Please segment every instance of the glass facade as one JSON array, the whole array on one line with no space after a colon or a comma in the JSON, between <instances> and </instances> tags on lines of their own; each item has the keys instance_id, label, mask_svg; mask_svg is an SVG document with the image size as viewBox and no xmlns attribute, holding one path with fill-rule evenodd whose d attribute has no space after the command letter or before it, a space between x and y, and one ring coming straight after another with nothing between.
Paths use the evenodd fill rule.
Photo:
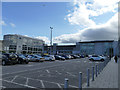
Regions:
<instances>
[{"instance_id":1,"label":"glass facade","mask_svg":"<svg viewBox=\"0 0 120 90\"><path fill-rule=\"evenodd\" d=\"M94 54L94 43L81 43L80 48L81 55L82 54Z\"/></svg>"},{"instance_id":2,"label":"glass facade","mask_svg":"<svg viewBox=\"0 0 120 90\"><path fill-rule=\"evenodd\" d=\"M104 44L104 53L105 55L109 55L113 54L113 47L112 43L108 42L107 42L105 43Z\"/></svg>"}]
</instances>

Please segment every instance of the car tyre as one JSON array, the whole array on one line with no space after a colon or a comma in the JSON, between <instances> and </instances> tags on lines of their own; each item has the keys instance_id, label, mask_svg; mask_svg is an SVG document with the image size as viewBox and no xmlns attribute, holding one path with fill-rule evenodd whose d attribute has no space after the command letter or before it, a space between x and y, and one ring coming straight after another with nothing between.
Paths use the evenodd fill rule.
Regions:
<instances>
[{"instance_id":1,"label":"car tyre","mask_svg":"<svg viewBox=\"0 0 120 90\"><path fill-rule=\"evenodd\" d=\"M26 62L27 65L29 62Z\"/></svg>"},{"instance_id":2,"label":"car tyre","mask_svg":"<svg viewBox=\"0 0 120 90\"><path fill-rule=\"evenodd\" d=\"M101 59L101 61L104 61L104 59Z\"/></svg>"},{"instance_id":3,"label":"car tyre","mask_svg":"<svg viewBox=\"0 0 120 90\"><path fill-rule=\"evenodd\" d=\"M94 59L91 59L91 61L94 61Z\"/></svg>"}]
</instances>

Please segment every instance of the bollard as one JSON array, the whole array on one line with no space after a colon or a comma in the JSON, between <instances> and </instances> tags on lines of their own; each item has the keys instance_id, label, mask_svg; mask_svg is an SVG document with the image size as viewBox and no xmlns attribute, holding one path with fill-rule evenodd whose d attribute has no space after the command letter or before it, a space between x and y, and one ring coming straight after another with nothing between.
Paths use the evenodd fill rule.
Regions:
<instances>
[{"instance_id":1,"label":"bollard","mask_svg":"<svg viewBox=\"0 0 120 90\"><path fill-rule=\"evenodd\" d=\"M79 72L79 90L82 90L82 72Z\"/></svg>"},{"instance_id":2,"label":"bollard","mask_svg":"<svg viewBox=\"0 0 120 90\"><path fill-rule=\"evenodd\" d=\"M87 87L89 87L90 82L89 84L90 75L90 71L88 67L87 72Z\"/></svg>"},{"instance_id":3,"label":"bollard","mask_svg":"<svg viewBox=\"0 0 120 90\"><path fill-rule=\"evenodd\" d=\"M96 64L95 68L96 78L97 76L97 66Z\"/></svg>"},{"instance_id":4,"label":"bollard","mask_svg":"<svg viewBox=\"0 0 120 90\"><path fill-rule=\"evenodd\" d=\"M98 74L100 74L100 65L98 63Z\"/></svg>"},{"instance_id":5,"label":"bollard","mask_svg":"<svg viewBox=\"0 0 120 90\"><path fill-rule=\"evenodd\" d=\"M65 90L68 90L68 85L69 87L68 83L68 79L66 77L65 80L64 86Z\"/></svg>"},{"instance_id":6,"label":"bollard","mask_svg":"<svg viewBox=\"0 0 120 90\"><path fill-rule=\"evenodd\" d=\"M92 67L92 81L94 81L94 67Z\"/></svg>"}]
</instances>

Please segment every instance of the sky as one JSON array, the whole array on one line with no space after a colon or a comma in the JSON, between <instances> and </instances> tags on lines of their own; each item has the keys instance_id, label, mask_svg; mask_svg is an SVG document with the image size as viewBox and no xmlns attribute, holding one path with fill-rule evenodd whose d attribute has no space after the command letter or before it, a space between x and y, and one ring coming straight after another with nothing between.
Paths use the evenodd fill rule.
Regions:
<instances>
[{"instance_id":1,"label":"sky","mask_svg":"<svg viewBox=\"0 0 120 90\"><path fill-rule=\"evenodd\" d=\"M75 0L72 2L3 2L2 5L2 21L0 21L0 25L2 25L2 35L9 34L18 34L36 38L43 39L47 45L50 43L50 27L53 27L53 42L56 43L75 43L80 41L91 40L110 40L112 39L117 40L118 36L118 9L118 0Z\"/></svg>"}]
</instances>

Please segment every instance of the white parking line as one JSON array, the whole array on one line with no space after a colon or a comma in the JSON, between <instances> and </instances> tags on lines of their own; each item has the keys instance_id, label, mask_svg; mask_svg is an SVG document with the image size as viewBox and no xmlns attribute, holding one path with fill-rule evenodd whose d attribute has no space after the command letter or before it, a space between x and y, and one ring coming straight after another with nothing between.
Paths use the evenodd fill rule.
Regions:
<instances>
[{"instance_id":1,"label":"white parking line","mask_svg":"<svg viewBox=\"0 0 120 90\"><path fill-rule=\"evenodd\" d=\"M64 85L64 84L54 82L42 80L42 82L46 82L49 83L56 84L59 85L57 84ZM28 79L39 81L41 82L41 80L40 79L36 79L30 78ZM77 86L70 85L68 86L75 88L79 88ZM23 78L27 78L29 77L25 77ZM44 87L44 83L43 83L43 87Z\"/></svg>"},{"instance_id":2,"label":"white parking line","mask_svg":"<svg viewBox=\"0 0 120 90\"><path fill-rule=\"evenodd\" d=\"M47 73L51 73L49 72L51 71L47 70L46 69Z\"/></svg>"},{"instance_id":3,"label":"white parking line","mask_svg":"<svg viewBox=\"0 0 120 90\"><path fill-rule=\"evenodd\" d=\"M86 61L83 62L86 63Z\"/></svg>"},{"instance_id":4,"label":"white parking line","mask_svg":"<svg viewBox=\"0 0 120 90\"><path fill-rule=\"evenodd\" d=\"M12 82L19 76L17 75L10 81Z\"/></svg>"},{"instance_id":5,"label":"white parking line","mask_svg":"<svg viewBox=\"0 0 120 90\"><path fill-rule=\"evenodd\" d=\"M23 86L30 88L34 88L38 89L35 87L31 86L27 86L23 84L18 84L20 83L13 82L6 80L4 80L0 79L1 80L5 82L6 82L18 85Z\"/></svg>"},{"instance_id":6,"label":"white parking line","mask_svg":"<svg viewBox=\"0 0 120 90\"><path fill-rule=\"evenodd\" d=\"M45 86L42 80L40 80L41 84L42 84L42 88L45 88Z\"/></svg>"},{"instance_id":7,"label":"white parking line","mask_svg":"<svg viewBox=\"0 0 120 90\"><path fill-rule=\"evenodd\" d=\"M28 86L29 78L27 78L26 81L25 85Z\"/></svg>"},{"instance_id":8,"label":"white parking line","mask_svg":"<svg viewBox=\"0 0 120 90\"><path fill-rule=\"evenodd\" d=\"M63 74L57 71L55 72L58 73L59 75Z\"/></svg>"},{"instance_id":9,"label":"white parking line","mask_svg":"<svg viewBox=\"0 0 120 90\"><path fill-rule=\"evenodd\" d=\"M68 72L65 72L71 76L76 77L76 75L74 75Z\"/></svg>"},{"instance_id":10,"label":"white parking line","mask_svg":"<svg viewBox=\"0 0 120 90\"><path fill-rule=\"evenodd\" d=\"M58 87L62 89L63 90L60 84L58 83L57 82Z\"/></svg>"},{"instance_id":11,"label":"white parking line","mask_svg":"<svg viewBox=\"0 0 120 90\"><path fill-rule=\"evenodd\" d=\"M64 64L58 64L60 65L55 65L46 67L33 69L20 71L16 72L9 73L1 74L4 75L13 74L25 72L28 71L39 70L47 68L50 68L63 65ZM19 74L19 75L20 75L21 74Z\"/></svg>"}]
</instances>

